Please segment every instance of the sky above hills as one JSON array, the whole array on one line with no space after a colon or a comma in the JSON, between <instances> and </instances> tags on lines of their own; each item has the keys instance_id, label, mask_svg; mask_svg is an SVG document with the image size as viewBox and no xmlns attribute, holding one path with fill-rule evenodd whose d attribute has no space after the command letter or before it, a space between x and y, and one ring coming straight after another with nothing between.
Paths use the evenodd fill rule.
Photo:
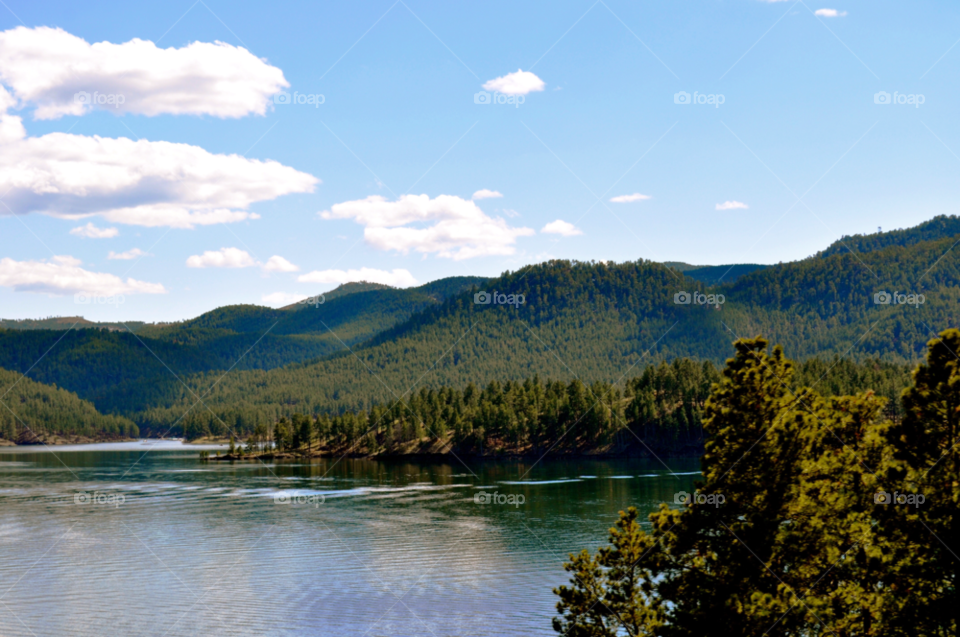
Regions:
<instances>
[{"instance_id":1,"label":"sky above hills","mask_svg":"<svg viewBox=\"0 0 960 637\"><path fill-rule=\"evenodd\" d=\"M912 226L939 214L954 214L960 163L960 124L955 117L960 59L960 7L953 3L834 2L735 0L650 5L609 0L546 3L393 1L358 3L281 2L79 3L4 1L0 23L0 317L15 318L81 314L93 320L171 320L195 316L220 304L251 303L280 306L355 279L408 287L451 275L493 275L546 259L683 261L696 264L771 263L805 258L843 235Z\"/></svg>"}]
</instances>

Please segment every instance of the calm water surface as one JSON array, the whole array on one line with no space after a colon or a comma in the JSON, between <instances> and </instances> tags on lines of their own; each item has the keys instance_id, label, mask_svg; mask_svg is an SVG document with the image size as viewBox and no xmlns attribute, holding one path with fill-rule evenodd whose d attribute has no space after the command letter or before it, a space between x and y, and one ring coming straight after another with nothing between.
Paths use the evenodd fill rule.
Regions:
<instances>
[{"instance_id":1,"label":"calm water surface","mask_svg":"<svg viewBox=\"0 0 960 637\"><path fill-rule=\"evenodd\" d=\"M655 460L500 462L342 461L201 463L196 447L129 443L40 449L0 448L0 636L40 635L227 635L420 636L554 635L551 625L556 599L550 589L568 581L561 565L568 553L602 545L618 511L632 505L649 512L681 490L691 491L698 476L696 459L664 459L676 476ZM474 496L482 492L523 496L523 505L476 504Z\"/></svg>"}]
</instances>

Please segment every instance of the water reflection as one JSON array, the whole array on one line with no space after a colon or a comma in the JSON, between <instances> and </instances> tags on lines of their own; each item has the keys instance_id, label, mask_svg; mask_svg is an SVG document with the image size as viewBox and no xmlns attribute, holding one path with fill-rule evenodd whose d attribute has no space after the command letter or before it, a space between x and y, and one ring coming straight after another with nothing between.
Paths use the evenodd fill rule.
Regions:
<instances>
[{"instance_id":1,"label":"water reflection","mask_svg":"<svg viewBox=\"0 0 960 637\"><path fill-rule=\"evenodd\" d=\"M101 446L69 449L1 449L0 457L0 621L4 635L267 635L550 635L555 602L551 588L567 581L560 564L568 553L601 545L619 510L633 505L649 512L681 490L692 491L698 463L695 459L666 459L670 471L655 460L545 460L541 462L382 462L352 459L261 463L200 463L196 449L173 446L145 451L135 444L131 447ZM523 505L477 504L474 495L482 491L523 497ZM276 493L324 496L310 500L277 502Z\"/></svg>"}]
</instances>

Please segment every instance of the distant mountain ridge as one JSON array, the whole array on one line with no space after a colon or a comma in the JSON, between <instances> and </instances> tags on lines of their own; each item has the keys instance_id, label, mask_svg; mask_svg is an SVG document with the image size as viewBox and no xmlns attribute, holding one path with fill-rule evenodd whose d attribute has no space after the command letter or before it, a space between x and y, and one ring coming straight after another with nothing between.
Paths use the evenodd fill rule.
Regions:
<instances>
[{"instance_id":1,"label":"distant mountain ridge","mask_svg":"<svg viewBox=\"0 0 960 637\"><path fill-rule=\"evenodd\" d=\"M960 235L960 217L953 215L940 215L911 228L861 235L844 236L816 255L820 257L826 257L850 251L859 253L870 252L892 246L906 247L925 241L935 240Z\"/></svg>"},{"instance_id":2,"label":"distant mountain ridge","mask_svg":"<svg viewBox=\"0 0 960 637\"><path fill-rule=\"evenodd\" d=\"M228 306L171 326L145 326L137 335L84 330L71 332L30 371L31 378L65 387L94 402L101 411L128 415L146 432L164 431L173 423L197 428L254 416L268 421L285 414L351 411L397 400L411 387L455 387L539 376L564 380L613 381L637 365L683 357L721 362L731 353L730 341L762 333L796 358L839 355L862 360L874 356L898 363L915 362L934 333L960 323L960 251L954 249L954 218L938 218L918 227L853 243L869 249L852 254L846 247L796 262L754 267L746 263L733 281L713 284L728 266L680 267L640 260L621 264L554 261L528 266L493 279L460 276L406 289L351 289L320 304L282 310L252 306ZM0 367L26 372L62 335L61 331L0 329ZM473 303L478 288L525 296L519 307ZM878 293L921 292L926 301L917 307L874 302ZM723 295L722 306L707 306L698 301L710 294ZM207 409L190 411L200 395ZM713 269L702 281L690 274Z\"/></svg>"},{"instance_id":3,"label":"distant mountain ridge","mask_svg":"<svg viewBox=\"0 0 960 637\"><path fill-rule=\"evenodd\" d=\"M686 276L708 284L732 284L739 278L746 274L771 267L763 264L738 264L711 266L697 266L679 262L665 262L664 265L680 271Z\"/></svg>"}]
</instances>

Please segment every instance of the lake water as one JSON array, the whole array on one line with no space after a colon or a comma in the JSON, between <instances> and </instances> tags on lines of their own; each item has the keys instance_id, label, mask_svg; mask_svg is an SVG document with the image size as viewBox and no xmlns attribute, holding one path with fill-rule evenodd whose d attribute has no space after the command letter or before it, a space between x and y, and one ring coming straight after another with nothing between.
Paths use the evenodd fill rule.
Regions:
<instances>
[{"instance_id":1,"label":"lake water","mask_svg":"<svg viewBox=\"0 0 960 637\"><path fill-rule=\"evenodd\" d=\"M145 635L155 636L222 635L424 636L551 635L556 599L550 589L569 580L561 565L568 553L602 545L620 509L633 505L648 513L680 490L691 491L698 476L696 459L664 459L676 476L655 460L505 462L337 461L201 463L197 449L170 442L155 446L133 443L51 448L0 448L0 636ZM513 495L512 503L477 504L475 494Z\"/></svg>"}]
</instances>

